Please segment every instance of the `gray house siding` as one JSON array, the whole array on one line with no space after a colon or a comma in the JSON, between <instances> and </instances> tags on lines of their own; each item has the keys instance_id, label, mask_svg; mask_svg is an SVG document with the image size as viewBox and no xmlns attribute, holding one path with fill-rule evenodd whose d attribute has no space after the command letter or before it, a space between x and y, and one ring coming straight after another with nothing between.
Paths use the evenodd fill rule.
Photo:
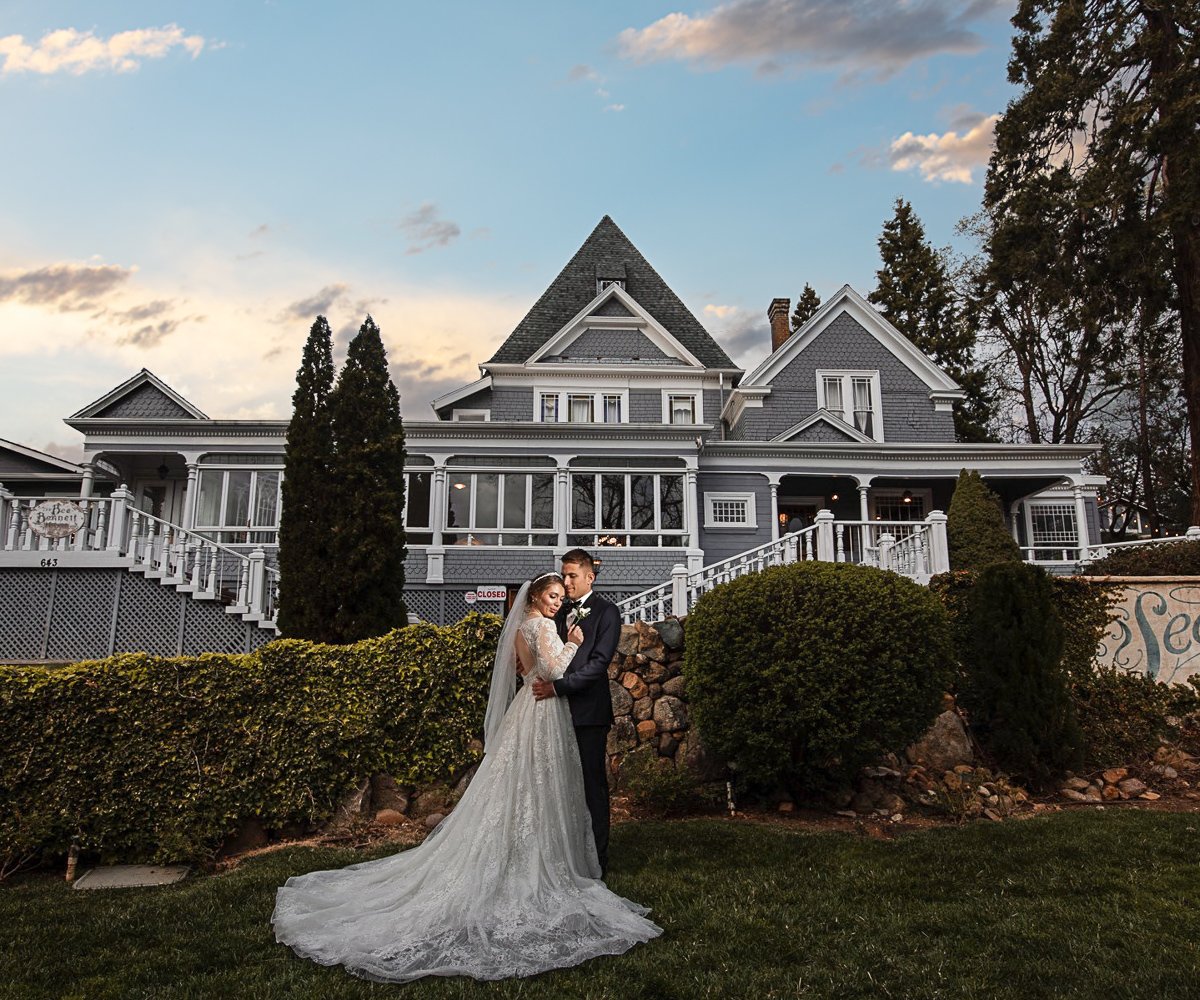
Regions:
<instances>
[{"instance_id":1,"label":"gray house siding","mask_svg":"<svg viewBox=\"0 0 1200 1000\"><path fill-rule=\"evenodd\" d=\"M534 406L533 390L499 387L492 389L491 421L518 421L529 422L533 420Z\"/></svg>"},{"instance_id":2,"label":"gray house siding","mask_svg":"<svg viewBox=\"0 0 1200 1000\"><path fill-rule=\"evenodd\" d=\"M849 315L843 313L771 381L772 393L764 398L762 408L746 409L730 437L736 440L769 440L815 411L818 407L815 372L819 369L879 370L884 439L889 442L954 442L953 414L934 412L927 386Z\"/></svg>"},{"instance_id":3,"label":"gray house siding","mask_svg":"<svg viewBox=\"0 0 1200 1000\"><path fill-rule=\"evenodd\" d=\"M794 441L825 442L845 442L853 440L850 436L825 422L821 420L788 439Z\"/></svg>"},{"instance_id":4,"label":"gray house siding","mask_svg":"<svg viewBox=\"0 0 1200 1000\"><path fill-rule=\"evenodd\" d=\"M638 330L604 329L586 329L560 353L563 359L593 359L598 358L632 360L671 360L669 356Z\"/></svg>"},{"instance_id":5,"label":"gray house siding","mask_svg":"<svg viewBox=\"0 0 1200 1000\"><path fill-rule=\"evenodd\" d=\"M645 390L631 389L629 393L629 421L633 423L662 423L663 410L662 405L662 393L658 390Z\"/></svg>"},{"instance_id":6,"label":"gray house siding","mask_svg":"<svg viewBox=\"0 0 1200 1000\"><path fill-rule=\"evenodd\" d=\"M118 400L96 415L97 417L116 418L180 419L194 419L193 415L153 386L148 384L144 384Z\"/></svg>"},{"instance_id":7,"label":"gray house siding","mask_svg":"<svg viewBox=\"0 0 1200 1000\"><path fill-rule=\"evenodd\" d=\"M701 473L697 477L699 499L700 545L704 552L704 565L710 565L771 541L771 509L769 485L766 476L741 473ZM707 505L705 494L712 492L752 492L755 496L756 528L725 528L705 529L704 524Z\"/></svg>"}]
</instances>

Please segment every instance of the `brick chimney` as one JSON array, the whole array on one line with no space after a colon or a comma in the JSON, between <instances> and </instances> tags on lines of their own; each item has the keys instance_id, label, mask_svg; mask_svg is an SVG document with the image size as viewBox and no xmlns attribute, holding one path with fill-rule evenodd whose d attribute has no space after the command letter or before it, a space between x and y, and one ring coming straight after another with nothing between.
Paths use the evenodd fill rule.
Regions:
<instances>
[{"instance_id":1,"label":"brick chimney","mask_svg":"<svg viewBox=\"0 0 1200 1000\"><path fill-rule=\"evenodd\" d=\"M778 349L791 334L790 325L790 298L775 298L771 302L767 312L771 327L771 334L772 352Z\"/></svg>"}]
</instances>

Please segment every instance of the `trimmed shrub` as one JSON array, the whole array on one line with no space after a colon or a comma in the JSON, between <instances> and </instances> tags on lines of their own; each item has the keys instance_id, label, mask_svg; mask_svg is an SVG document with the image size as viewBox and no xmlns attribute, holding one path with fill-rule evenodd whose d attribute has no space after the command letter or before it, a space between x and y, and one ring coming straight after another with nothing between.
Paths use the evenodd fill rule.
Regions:
<instances>
[{"instance_id":1,"label":"trimmed shrub","mask_svg":"<svg viewBox=\"0 0 1200 1000\"><path fill-rule=\"evenodd\" d=\"M346 792L381 770L409 784L433 781L464 769L475 758L467 744L480 733L500 620L494 615L473 614L452 626L415 625L347 647L280 639L248 655L214 655L168 659L133 653L64 668L0 667L0 716L5 720L0 760L0 870L31 854L64 852L75 834L84 848L124 860L197 860L209 855L243 818L256 817L268 830L327 819Z\"/></svg>"},{"instance_id":2,"label":"trimmed shrub","mask_svg":"<svg viewBox=\"0 0 1200 1000\"><path fill-rule=\"evenodd\" d=\"M947 534L950 564L953 570L978 569L996 563L1021 561L1021 551L1006 526L998 497L984 483L978 472L963 469L960 473L947 514Z\"/></svg>"},{"instance_id":3,"label":"trimmed shrub","mask_svg":"<svg viewBox=\"0 0 1200 1000\"><path fill-rule=\"evenodd\" d=\"M1117 669L1096 667L1087 674L1075 678L1072 684L1072 695L1085 742L1087 764L1096 769L1134 762L1152 755L1162 739L1174 734L1169 718L1188 716L1200 709L1200 698L1195 688L1160 683L1143 674L1131 674Z\"/></svg>"},{"instance_id":4,"label":"trimmed shrub","mask_svg":"<svg viewBox=\"0 0 1200 1000\"><path fill-rule=\"evenodd\" d=\"M1200 540L1166 542L1113 550L1106 557L1087 566L1084 572L1089 575L1136 576L1200 576Z\"/></svg>"},{"instance_id":5,"label":"trimmed shrub","mask_svg":"<svg viewBox=\"0 0 1200 1000\"><path fill-rule=\"evenodd\" d=\"M952 654L945 610L928 590L897 574L858 565L804 562L738 578L701 596L688 619L684 673L692 718L708 748L732 764L740 781L765 791L784 785L798 791L831 786L850 779L862 765L910 744L926 730L938 713L951 674Z\"/></svg>"},{"instance_id":6,"label":"trimmed shrub","mask_svg":"<svg viewBox=\"0 0 1200 1000\"><path fill-rule=\"evenodd\" d=\"M642 811L657 816L678 815L696 811L705 811L720 807L725 802L725 791L723 783L702 782L698 774L688 767L675 765L668 759L658 756L653 747L644 745L623 757L620 765L619 786Z\"/></svg>"},{"instance_id":7,"label":"trimmed shrub","mask_svg":"<svg viewBox=\"0 0 1200 1000\"><path fill-rule=\"evenodd\" d=\"M1068 689L1068 678L1062 662L1064 642L1051 582L1044 570L1028 564L995 564L981 570L966 602L962 628L960 703L966 708L977 736L1006 771L1039 783L1050 779L1082 761L1082 740Z\"/></svg>"}]
</instances>

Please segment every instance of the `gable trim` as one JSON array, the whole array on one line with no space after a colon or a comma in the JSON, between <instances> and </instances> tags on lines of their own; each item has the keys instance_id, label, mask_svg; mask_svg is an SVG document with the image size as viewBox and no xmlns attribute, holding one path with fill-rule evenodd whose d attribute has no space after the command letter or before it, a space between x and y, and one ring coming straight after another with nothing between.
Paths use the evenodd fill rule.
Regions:
<instances>
[{"instance_id":1,"label":"gable trim","mask_svg":"<svg viewBox=\"0 0 1200 1000\"><path fill-rule=\"evenodd\" d=\"M208 416L147 369L143 367L138 373L66 419L71 420L97 418L97 414L124 398L144 385L149 384L187 412L192 419L209 420ZM155 418L156 421L167 418Z\"/></svg>"},{"instance_id":2,"label":"gable trim","mask_svg":"<svg viewBox=\"0 0 1200 1000\"><path fill-rule=\"evenodd\" d=\"M479 379L453 390L433 400L430 405L436 413L447 406L486 388L490 388L492 384L492 379L490 375L485 375ZM442 419L439 414L437 419Z\"/></svg>"},{"instance_id":3,"label":"gable trim","mask_svg":"<svg viewBox=\"0 0 1200 1000\"><path fill-rule=\"evenodd\" d=\"M808 417L770 440L777 442L787 441L817 423L824 423L853 441L872 444L877 443L874 439L866 435L837 415L825 409L819 409Z\"/></svg>"},{"instance_id":4,"label":"gable trim","mask_svg":"<svg viewBox=\"0 0 1200 1000\"><path fill-rule=\"evenodd\" d=\"M567 346L591 325L599 326L608 325L625 327L634 326L639 328L659 349L693 367L703 368L702 363L659 323L619 285L611 284L601 292L526 360L525 364L533 364L548 355L556 353ZM614 297L634 314L628 317L590 317L591 313ZM598 323L593 321L619 319L620 323Z\"/></svg>"},{"instance_id":5,"label":"gable trim","mask_svg":"<svg viewBox=\"0 0 1200 1000\"><path fill-rule=\"evenodd\" d=\"M0 439L0 449L8 450L22 457L36 461L75 475L80 475L83 471L83 466L47 453L4 439Z\"/></svg>"}]
</instances>

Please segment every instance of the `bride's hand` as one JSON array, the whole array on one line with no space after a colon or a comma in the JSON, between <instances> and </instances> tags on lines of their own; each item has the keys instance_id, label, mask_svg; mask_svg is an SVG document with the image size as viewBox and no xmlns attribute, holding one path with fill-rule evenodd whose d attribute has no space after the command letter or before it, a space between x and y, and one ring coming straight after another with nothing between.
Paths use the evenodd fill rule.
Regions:
<instances>
[{"instance_id":1,"label":"bride's hand","mask_svg":"<svg viewBox=\"0 0 1200 1000\"><path fill-rule=\"evenodd\" d=\"M567 632L567 641L573 643L578 646L582 645L584 636L581 627L577 624L573 624Z\"/></svg>"}]
</instances>

